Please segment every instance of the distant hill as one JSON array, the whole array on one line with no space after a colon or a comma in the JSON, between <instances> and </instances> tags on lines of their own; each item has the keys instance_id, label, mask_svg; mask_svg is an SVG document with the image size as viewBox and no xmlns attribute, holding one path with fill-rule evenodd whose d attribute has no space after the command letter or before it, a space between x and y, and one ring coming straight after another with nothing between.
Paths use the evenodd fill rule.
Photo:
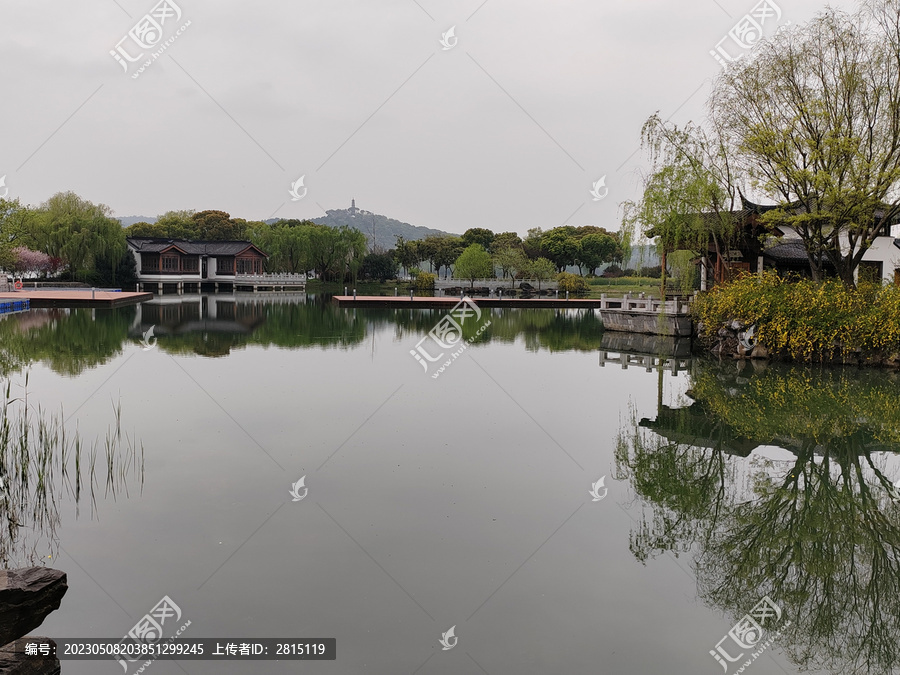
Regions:
<instances>
[{"instance_id":1,"label":"distant hill","mask_svg":"<svg viewBox=\"0 0 900 675\"><path fill-rule=\"evenodd\" d=\"M311 220L316 223L337 227L345 225L360 230L366 235L368 246L372 247L374 228L375 244L387 250L393 248L396 244L397 236L401 236L406 240L419 240L431 235L444 236L459 236L443 231L425 227L415 226L398 220L357 208L354 200L348 209L327 210L325 215ZM158 217L136 216L118 217L124 228L138 222L155 223ZM278 222L281 218L271 218L263 221L270 225Z\"/></svg>"},{"instance_id":2,"label":"distant hill","mask_svg":"<svg viewBox=\"0 0 900 675\"><path fill-rule=\"evenodd\" d=\"M125 217L119 217L118 219L123 227L128 227L138 222L156 223L157 217L141 216L127 216Z\"/></svg>"},{"instance_id":3,"label":"distant hill","mask_svg":"<svg viewBox=\"0 0 900 675\"><path fill-rule=\"evenodd\" d=\"M384 249L390 249L395 246L397 237L401 236L407 240L419 240L431 235L440 236L453 235L447 232L435 229L413 225L357 208L354 200L350 208L325 211L327 215L312 220L316 223L337 227L345 225L359 230L366 235L368 245L372 248L374 231L374 244Z\"/></svg>"}]
</instances>

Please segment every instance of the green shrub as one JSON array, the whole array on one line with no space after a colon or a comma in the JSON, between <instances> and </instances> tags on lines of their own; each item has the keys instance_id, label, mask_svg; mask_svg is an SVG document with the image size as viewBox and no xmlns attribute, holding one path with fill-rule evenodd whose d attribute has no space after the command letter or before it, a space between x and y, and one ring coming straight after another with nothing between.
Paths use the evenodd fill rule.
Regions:
<instances>
[{"instance_id":1,"label":"green shrub","mask_svg":"<svg viewBox=\"0 0 900 675\"><path fill-rule=\"evenodd\" d=\"M611 264L604 270L601 276L608 278L615 278L620 277L625 275L621 267L615 264Z\"/></svg>"},{"instance_id":2,"label":"green shrub","mask_svg":"<svg viewBox=\"0 0 900 675\"><path fill-rule=\"evenodd\" d=\"M862 282L856 289L848 289L839 281L814 282L810 280L778 277L774 272L761 275L745 275L729 283L718 285L708 293L701 295L694 304L695 319L702 322L705 336L714 336L723 324L736 319L749 326L755 325L757 338L770 352L804 361L823 361L855 350L890 355L900 351L900 288Z\"/></svg>"},{"instance_id":3,"label":"green shrub","mask_svg":"<svg viewBox=\"0 0 900 675\"><path fill-rule=\"evenodd\" d=\"M436 274L420 271L415 277L414 285L416 289L422 291L431 290L434 288L436 279L437 278Z\"/></svg>"},{"instance_id":4,"label":"green shrub","mask_svg":"<svg viewBox=\"0 0 900 675\"><path fill-rule=\"evenodd\" d=\"M591 289L588 283L583 277L573 274L564 272L557 275L558 287L560 292L568 292L578 294L582 294L586 293Z\"/></svg>"}]
</instances>

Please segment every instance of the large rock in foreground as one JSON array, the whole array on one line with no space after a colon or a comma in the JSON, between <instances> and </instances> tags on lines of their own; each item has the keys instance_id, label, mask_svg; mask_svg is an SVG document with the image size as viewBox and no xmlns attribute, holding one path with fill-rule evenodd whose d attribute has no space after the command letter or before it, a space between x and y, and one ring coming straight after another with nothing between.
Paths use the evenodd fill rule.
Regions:
<instances>
[{"instance_id":1,"label":"large rock in foreground","mask_svg":"<svg viewBox=\"0 0 900 675\"><path fill-rule=\"evenodd\" d=\"M42 624L47 615L58 608L68 587L66 574L58 570L41 567L33 567L14 570L0 570L0 645L4 645L24 636ZM0 672L7 672L1 668Z\"/></svg>"},{"instance_id":2,"label":"large rock in foreground","mask_svg":"<svg viewBox=\"0 0 900 675\"><path fill-rule=\"evenodd\" d=\"M53 640L42 637L32 637L15 641L0 648L0 673L7 675L60 675L61 669L59 660L54 656L24 656L25 645L30 642L35 643L52 644L54 653L56 644Z\"/></svg>"}]
</instances>

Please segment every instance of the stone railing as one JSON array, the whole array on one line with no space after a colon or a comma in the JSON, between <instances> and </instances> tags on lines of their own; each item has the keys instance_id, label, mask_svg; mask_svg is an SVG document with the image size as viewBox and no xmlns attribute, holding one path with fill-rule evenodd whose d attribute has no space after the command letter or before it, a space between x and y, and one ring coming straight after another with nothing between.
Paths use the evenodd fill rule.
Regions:
<instances>
[{"instance_id":1,"label":"stone railing","mask_svg":"<svg viewBox=\"0 0 900 675\"><path fill-rule=\"evenodd\" d=\"M680 299L678 298L663 301L653 298L647 297L642 293L635 297L628 294L622 296L608 297L605 293L601 295L600 310L613 310L650 313L655 314L686 314L690 312L690 303L694 297Z\"/></svg>"},{"instance_id":2,"label":"stone railing","mask_svg":"<svg viewBox=\"0 0 900 675\"><path fill-rule=\"evenodd\" d=\"M305 285L307 281L306 274L278 273L257 275L253 274L237 274L234 278L235 283L262 285Z\"/></svg>"},{"instance_id":3,"label":"stone railing","mask_svg":"<svg viewBox=\"0 0 900 675\"><path fill-rule=\"evenodd\" d=\"M517 289L521 283L527 283L534 287L535 289L539 287L544 290L549 289L557 289L558 283L555 279L538 281L537 279L519 279L485 278L474 280L474 287L504 288L504 290L512 288ZM464 288L473 286L473 282L467 279L453 278L439 278L435 280L435 289L460 287Z\"/></svg>"}]
</instances>

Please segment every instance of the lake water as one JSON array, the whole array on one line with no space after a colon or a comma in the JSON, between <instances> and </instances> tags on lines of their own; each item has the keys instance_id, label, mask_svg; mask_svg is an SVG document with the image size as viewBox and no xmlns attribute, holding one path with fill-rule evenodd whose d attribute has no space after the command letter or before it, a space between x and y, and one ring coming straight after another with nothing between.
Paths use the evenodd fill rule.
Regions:
<instances>
[{"instance_id":1,"label":"lake water","mask_svg":"<svg viewBox=\"0 0 900 675\"><path fill-rule=\"evenodd\" d=\"M145 673L371 673L375 674L732 673L749 660L745 673L892 672L900 636L900 466L900 395L896 376L880 372L833 371L663 358L684 347L604 337L593 311L495 310L465 318L466 350L432 363L411 356L442 352L428 332L445 316L440 310L339 310L323 298L221 296L166 297L118 310L37 310L0 319L0 364L16 397L27 386L29 406L58 416L89 445L100 439L93 462L85 446L77 470L71 457L39 487L19 485L18 527L3 528L4 565L46 564L68 573L69 592L36 634L63 637L120 638L167 595L183 614L164 623L167 636L189 620L183 638L337 638L337 661L154 662ZM114 661L63 661L63 675L124 673ZM107 458L104 440L119 408L123 437ZM6 457L6 481L16 486Z\"/></svg>"}]
</instances>

